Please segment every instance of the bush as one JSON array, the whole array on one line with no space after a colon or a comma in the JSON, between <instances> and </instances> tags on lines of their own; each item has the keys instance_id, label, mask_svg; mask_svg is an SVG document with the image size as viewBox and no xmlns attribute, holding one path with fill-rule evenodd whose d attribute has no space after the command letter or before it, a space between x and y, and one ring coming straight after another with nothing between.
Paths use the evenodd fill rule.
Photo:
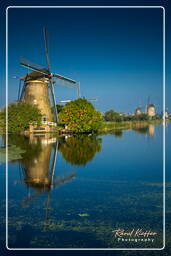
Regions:
<instances>
[{"instance_id":1,"label":"bush","mask_svg":"<svg viewBox=\"0 0 171 256\"><path fill-rule=\"evenodd\" d=\"M105 112L104 116L104 120L107 121L112 121L119 122L123 121L123 117L118 113L113 110L108 110L110 111Z\"/></svg>"},{"instance_id":2,"label":"bush","mask_svg":"<svg viewBox=\"0 0 171 256\"><path fill-rule=\"evenodd\" d=\"M100 126L101 126L102 122L102 117L101 113L96 110L92 104L85 99L78 99L70 102L66 104L59 114L59 118L61 122L67 125L67 129L77 133L81 133L88 132L97 131Z\"/></svg>"},{"instance_id":3,"label":"bush","mask_svg":"<svg viewBox=\"0 0 171 256\"><path fill-rule=\"evenodd\" d=\"M135 121L144 121L149 120L149 118L148 114L144 113L140 113L142 114L134 115L132 118L132 120Z\"/></svg>"},{"instance_id":4,"label":"bush","mask_svg":"<svg viewBox=\"0 0 171 256\"><path fill-rule=\"evenodd\" d=\"M62 110L64 106L59 104L56 105L57 111L58 115Z\"/></svg>"},{"instance_id":5,"label":"bush","mask_svg":"<svg viewBox=\"0 0 171 256\"><path fill-rule=\"evenodd\" d=\"M64 106L59 104L56 104L56 108L58 115L60 113ZM51 109L53 114L54 113L54 109L55 110L53 106Z\"/></svg>"},{"instance_id":6,"label":"bush","mask_svg":"<svg viewBox=\"0 0 171 256\"><path fill-rule=\"evenodd\" d=\"M35 123L40 124L42 117L40 110L37 107L37 106L22 102L18 102L20 103L13 103L9 105L8 106L8 131L11 133L19 133L24 130L29 128L29 124L31 123ZM3 128L5 129L6 112L5 108L3 112L1 112L1 120L3 120Z\"/></svg>"}]
</instances>

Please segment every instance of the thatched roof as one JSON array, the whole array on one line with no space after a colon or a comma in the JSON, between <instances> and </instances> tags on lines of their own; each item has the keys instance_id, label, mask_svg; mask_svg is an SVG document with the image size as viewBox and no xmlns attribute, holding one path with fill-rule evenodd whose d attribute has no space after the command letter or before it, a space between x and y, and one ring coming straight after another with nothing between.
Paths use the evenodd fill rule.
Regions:
<instances>
[{"instance_id":1,"label":"thatched roof","mask_svg":"<svg viewBox=\"0 0 171 256\"><path fill-rule=\"evenodd\" d=\"M49 77L39 72L35 71L34 71L32 72L31 72L20 78L22 80L26 81L30 80L34 80L39 79L47 78Z\"/></svg>"},{"instance_id":2,"label":"thatched roof","mask_svg":"<svg viewBox=\"0 0 171 256\"><path fill-rule=\"evenodd\" d=\"M155 107L155 105L153 104L149 104L147 105L148 109L150 107Z\"/></svg>"}]
</instances>

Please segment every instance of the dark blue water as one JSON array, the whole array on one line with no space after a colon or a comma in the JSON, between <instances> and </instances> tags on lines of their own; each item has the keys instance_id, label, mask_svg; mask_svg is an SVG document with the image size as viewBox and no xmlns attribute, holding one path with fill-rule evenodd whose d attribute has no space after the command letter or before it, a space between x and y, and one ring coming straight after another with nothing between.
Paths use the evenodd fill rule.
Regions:
<instances>
[{"instance_id":1,"label":"dark blue water","mask_svg":"<svg viewBox=\"0 0 171 256\"><path fill-rule=\"evenodd\" d=\"M8 195L9 199L8 238L8 247L13 248L138 248L161 248L163 244L163 126L158 125L147 129L136 131L130 130L124 131L120 134L101 135L97 136L89 135L74 136L66 138L56 138L52 136L45 138L31 138L15 136L9 137L9 143L24 149L23 158L9 163L8 179L9 185ZM139 229L145 232L150 230L156 233L153 241L135 241L137 237L131 237L133 241L119 241L112 231L117 229L122 229L126 232ZM167 134L169 128L165 128Z\"/></svg>"}]
</instances>

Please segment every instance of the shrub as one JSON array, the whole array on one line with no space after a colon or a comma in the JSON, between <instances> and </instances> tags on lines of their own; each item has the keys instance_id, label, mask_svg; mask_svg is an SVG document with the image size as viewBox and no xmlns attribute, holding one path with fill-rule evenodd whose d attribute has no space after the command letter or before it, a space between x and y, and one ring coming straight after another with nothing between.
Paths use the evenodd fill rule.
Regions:
<instances>
[{"instance_id":1,"label":"shrub","mask_svg":"<svg viewBox=\"0 0 171 256\"><path fill-rule=\"evenodd\" d=\"M98 130L102 123L102 117L101 113L96 110L92 104L85 99L78 99L70 102L66 104L59 114L59 118L62 123L66 124L68 129L74 131L72 132L81 133L96 131Z\"/></svg>"},{"instance_id":2,"label":"shrub","mask_svg":"<svg viewBox=\"0 0 171 256\"><path fill-rule=\"evenodd\" d=\"M106 112L105 112L104 116L104 120L107 121L112 121L119 122L123 121L123 117L117 112L114 111L114 110L110 110Z\"/></svg>"},{"instance_id":3,"label":"shrub","mask_svg":"<svg viewBox=\"0 0 171 256\"><path fill-rule=\"evenodd\" d=\"M9 105L8 106L8 131L11 133L18 133L26 129L28 129L30 123L35 123L40 124L42 117L42 116L39 109L38 110L37 106L22 102L18 102L20 103L12 103ZM5 129L6 112L5 108L3 112L1 112L1 120L3 120L3 128Z\"/></svg>"},{"instance_id":4,"label":"shrub","mask_svg":"<svg viewBox=\"0 0 171 256\"><path fill-rule=\"evenodd\" d=\"M148 114L144 113L140 113L142 114L134 115L132 118L132 120L135 121L144 121L149 120L149 118Z\"/></svg>"}]
</instances>

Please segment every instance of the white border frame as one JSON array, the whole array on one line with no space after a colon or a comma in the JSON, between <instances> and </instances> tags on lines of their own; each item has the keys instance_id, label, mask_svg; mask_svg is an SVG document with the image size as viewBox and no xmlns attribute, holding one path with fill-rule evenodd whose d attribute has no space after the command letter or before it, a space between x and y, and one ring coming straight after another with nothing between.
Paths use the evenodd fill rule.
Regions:
<instances>
[{"instance_id":1,"label":"white border frame","mask_svg":"<svg viewBox=\"0 0 171 256\"><path fill-rule=\"evenodd\" d=\"M6 248L9 250L60 250L95 250L149 250L155 250L159 251L164 249L165 247L165 114L164 116L165 110L165 47L166 49L165 42L165 8L162 6L8 6L6 9ZM161 248L9 248L8 245L8 107L7 109L8 101L8 10L14 8L161 8L163 11L163 247Z\"/></svg>"}]
</instances>

